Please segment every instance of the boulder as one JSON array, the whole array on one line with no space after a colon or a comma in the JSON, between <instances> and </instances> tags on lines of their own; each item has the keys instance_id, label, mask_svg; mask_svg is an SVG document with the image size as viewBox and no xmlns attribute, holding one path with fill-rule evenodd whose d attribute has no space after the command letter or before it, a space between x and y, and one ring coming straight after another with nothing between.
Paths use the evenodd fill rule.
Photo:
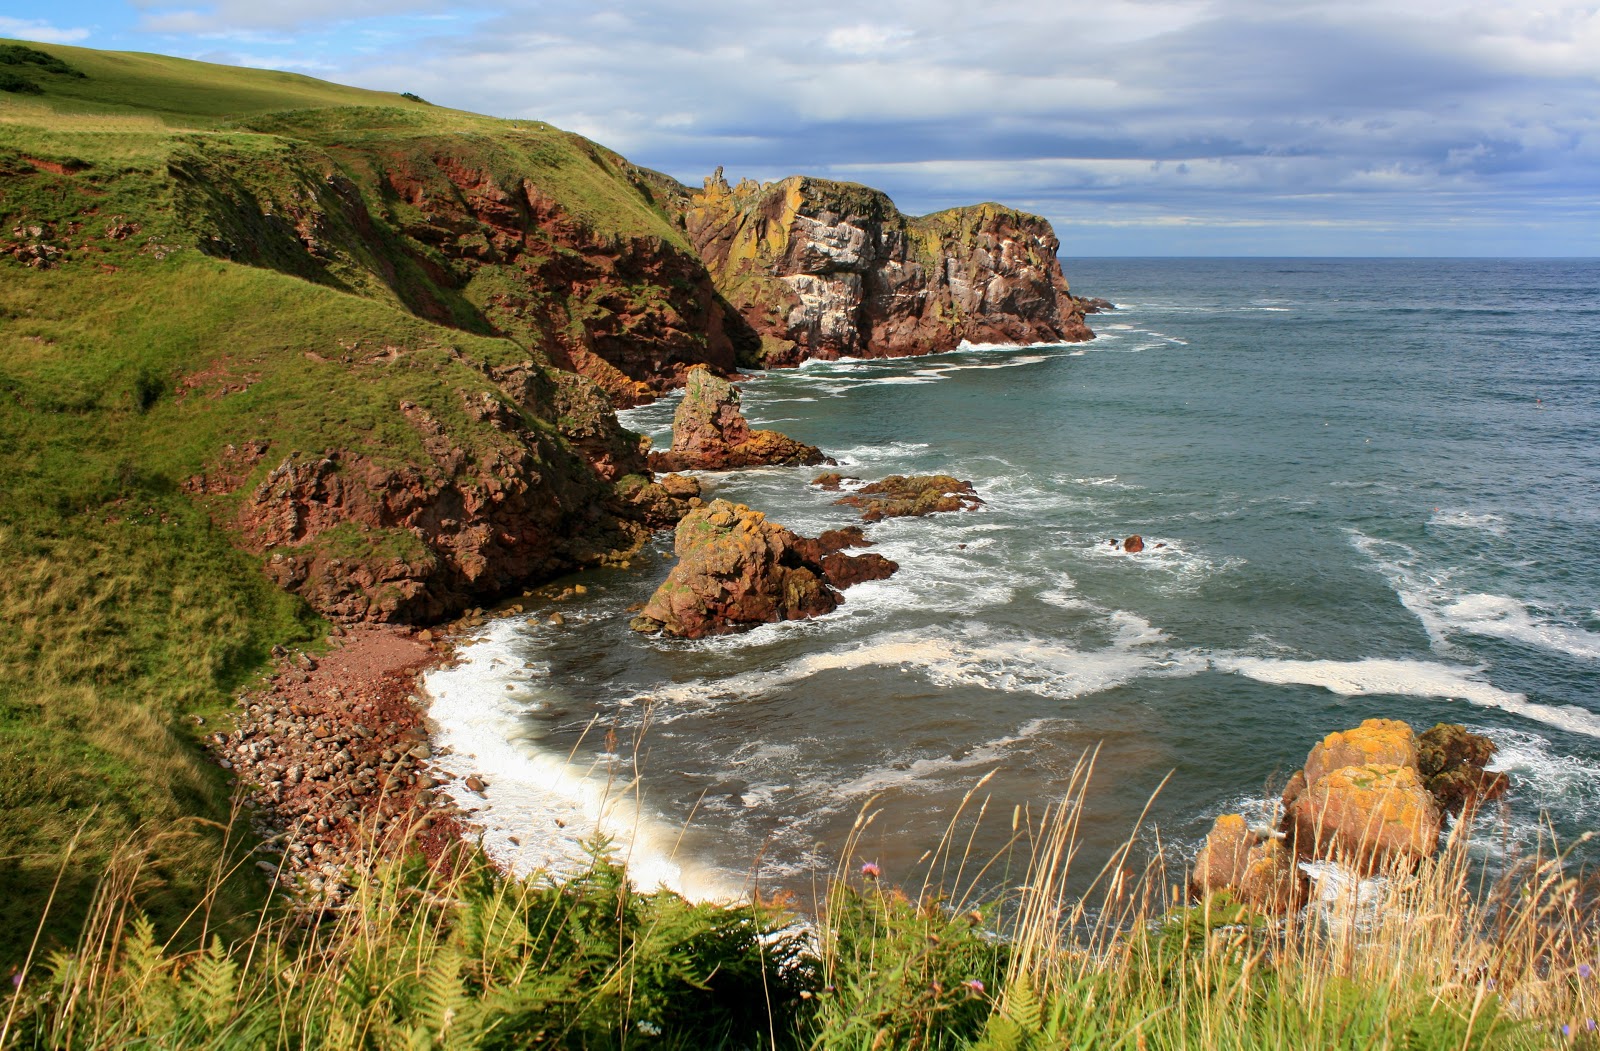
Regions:
<instances>
[{"instance_id":1,"label":"boulder","mask_svg":"<svg viewBox=\"0 0 1600 1051\"><path fill-rule=\"evenodd\" d=\"M758 466L815 465L831 461L818 449L775 431L751 429L740 409L740 396L734 385L703 366L690 369L686 377L684 396L673 417L673 441L669 451L649 454L652 471L719 470Z\"/></svg>"},{"instance_id":2,"label":"boulder","mask_svg":"<svg viewBox=\"0 0 1600 1051\"><path fill-rule=\"evenodd\" d=\"M737 631L765 623L817 616L834 610L842 599L837 590L864 579L882 579L896 570L895 563L876 555L850 556L829 549L819 540L801 537L746 506L718 499L685 515L676 530L675 546L678 562L638 616L629 623L634 630L690 638Z\"/></svg>"},{"instance_id":3,"label":"boulder","mask_svg":"<svg viewBox=\"0 0 1600 1051\"><path fill-rule=\"evenodd\" d=\"M1292 853L1277 839L1259 836L1249 829L1242 814L1226 814L1217 818L1196 860L1190 883L1191 893L1201 898L1226 890L1237 901L1263 911L1280 912L1295 907L1304 898L1305 878L1299 873Z\"/></svg>"},{"instance_id":4,"label":"boulder","mask_svg":"<svg viewBox=\"0 0 1600 1051\"><path fill-rule=\"evenodd\" d=\"M839 491L846 480L854 481L858 479L843 475L838 472L825 472L812 479L810 484L816 486L825 491Z\"/></svg>"},{"instance_id":5,"label":"boulder","mask_svg":"<svg viewBox=\"0 0 1600 1051\"><path fill-rule=\"evenodd\" d=\"M1415 767L1376 763L1344 766L1330 771L1308 784L1285 812L1286 828L1298 856L1342 861L1365 876L1393 864L1410 864L1435 854L1442 823L1440 808Z\"/></svg>"},{"instance_id":6,"label":"boulder","mask_svg":"<svg viewBox=\"0 0 1600 1051\"><path fill-rule=\"evenodd\" d=\"M864 521L873 522L891 517L921 516L933 513L976 509L983 504L970 483L947 475L929 476L892 476L865 486L855 492L836 500L836 504L858 508Z\"/></svg>"},{"instance_id":7,"label":"boulder","mask_svg":"<svg viewBox=\"0 0 1600 1051\"><path fill-rule=\"evenodd\" d=\"M1316 782L1327 773L1342 767L1371 764L1404 766L1417 769L1417 741L1409 725L1399 720L1367 719L1354 729L1329 734L1309 752L1304 768L1305 779L1308 785Z\"/></svg>"},{"instance_id":8,"label":"boulder","mask_svg":"<svg viewBox=\"0 0 1600 1051\"><path fill-rule=\"evenodd\" d=\"M1141 535L1136 534L1128 537L1123 541L1122 547L1125 552L1132 554L1141 553L1145 546Z\"/></svg>"},{"instance_id":9,"label":"boulder","mask_svg":"<svg viewBox=\"0 0 1600 1051\"><path fill-rule=\"evenodd\" d=\"M1485 770L1496 750L1494 743L1485 736L1471 733L1463 725L1439 723L1418 738L1418 766L1427 786L1444 809L1456 814L1503 795L1510 785L1505 774Z\"/></svg>"},{"instance_id":10,"label":"boulder","mask_svg":"<svg viewBox=\"0 0 1600 1051\"><path fill-rule=\"evenodd\" d=\"M699 506L702 490L699 481L691 477L675 474L666 474L653 481L642 475L629 475L616 482L613 499L616 511L653 529L671 528L694 507Z\"/></svg>"}]
</instances>

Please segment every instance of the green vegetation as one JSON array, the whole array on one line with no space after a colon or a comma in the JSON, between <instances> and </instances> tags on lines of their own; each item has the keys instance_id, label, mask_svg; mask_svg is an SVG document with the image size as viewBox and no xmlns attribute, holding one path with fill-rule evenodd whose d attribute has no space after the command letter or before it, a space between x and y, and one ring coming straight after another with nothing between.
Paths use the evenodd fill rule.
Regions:
<instances>
[{"instance_id":1,"label":"green vegetation","mask_svg":"<svg viewBox=\"0 0 1600 1051\"><path fill-rule=\"evenodd\" d=\"M1174 896L1158 859L1139 873L1125 844L1093 876L1087 896L1068 892L1072 862L1088 767L1081 767L1073 792L1035 827L1021 822L1011 850L985 864L950 849L970 834L959 823L901 891L873 863L841 865L808 920L772 904L692 905L667 892L640 893L598 844L589 871L562 881L504 878L474 856L454 858L450 875L394 859L351 877L358 891L348 908L316 918L265 914L255 931L183 949L166 943L136 910L130 890L145 863L138 849L119 854L73 950L38 955L8 1005L0 1047L35 1048L710 1048L910 1049L964 1051L1145 1048L1460 1051L1599 1047L1600 939L1578 908L1579 892L1556 859L1532 862L1504 887L1474 889L1464 840L1414 871L1390 869L1379 910L1349 889L1294 916L1254 915L1221 895L1196 905ZM862 815L845 856L856 854L873 815ZM975 901L974 886L1002 884L996 899Z\"/></svg>"},{"instance_id":2,"label":"green vegetation","mask_svg":"<svg viewBox=\"0 0 1600 1051\"><path fill-rule=\"evenodd\" d=\"M63 945L86 908L97 872L127 839L153 838L162 854L145 866L140 898L165 938L176 931L223 856L230 807L226 776L204 758L199 741L230 713L234 695L263 672L274 645L315 645L327 626L307 607L267 582L258 557L239 549L234 523L242 502L279 462L351 450L376 466L434 469L421 432L396 407L413 403L461 453L459 471L527 451L473 406L496 405L536 436L547 479L571 479L582 465L557 434L558 413L582 402L553 393L583 381L548 373L547 340L537 324L500 337L450 257L408 235L429 221L395 193L383 173L413 168L432 193L456 195L435 162L446 157L514 186L531 173L564 213L606 229L672 239L682 236L652 206L641 174L609 151L543 124L498 121L289 74L57 46L0 44L0 75L23 75L40 93L0 95L0 560L0 609L9 627L0 642L0 972L21 959L53 887L56 904L44 943ZM347 526L318 541L338 557L427 559L412 533ZM256 873L222 882L210 899L214 916L251 914L264 890ZM514 405L484 370L528 362L533 402ZM83 826L72 866L57 875L61 849Z\"/></svg>"}]
</instances>

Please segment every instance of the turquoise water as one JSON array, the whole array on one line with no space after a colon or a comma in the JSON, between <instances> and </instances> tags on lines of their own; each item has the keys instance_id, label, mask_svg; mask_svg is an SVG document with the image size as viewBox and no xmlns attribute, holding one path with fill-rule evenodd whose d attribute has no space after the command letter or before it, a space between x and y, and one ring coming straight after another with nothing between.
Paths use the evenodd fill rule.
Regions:
<instances>
[{"instance_id":1,"label":"turquoise water","mask_svg":"<svg viewBox=\"0 0 1600 1051\"><path fill-rule=\"evenodd\" d=\"M515 797L518 758L473 756L471 741L498 733L532 760L568 757L571 777L644 785L637 813L717 875L802 887L831 866L864 805L880 811L853 858L904 873L941 837L956 805L982 776L989 812L973 845L980 857L1010 837L1013 807L1037 808L1059 795L1081 754L1098 748L1083 835L1090 858L1122 841L1159 785L1142 840L1191 849L1218 812L1260 808L1321 735L1371 716L1465 723L1494 737L1516 785L1513 802L1483 819L1491 857L1527 849L1543 812L1564 837L1595 826L1600 813L1600 262L1531 261L1100 260L1069 265L1073 288L1116 301L1119 311L1090 319L1101 338L1083 346L975 349L915 360L821 363L748 380L746 414L832 453L848 475L948 472L973 481L987 505L979 512L878 523L868 533L902 567L894 579L857 586L833 616L695 643L639 637L627 631L628 607L650 594L667 570L666 543L629 570L586 574L587 597L561 606L567 625L505 624L477 648L481 672L437 687L482 694L502 721L458 730L462 764L493 765L486 820L506 835L531 822L537 794ZM808 483L815 471L775 469L707 477L716 491L809 535L854 519ZM624 417L664 445L673 404L667 400ZM554 831L524 828L514 856L537 865ZM1106 543L1136 532L1148 547L1130 556Z\"/></svg>"}]
</instances>

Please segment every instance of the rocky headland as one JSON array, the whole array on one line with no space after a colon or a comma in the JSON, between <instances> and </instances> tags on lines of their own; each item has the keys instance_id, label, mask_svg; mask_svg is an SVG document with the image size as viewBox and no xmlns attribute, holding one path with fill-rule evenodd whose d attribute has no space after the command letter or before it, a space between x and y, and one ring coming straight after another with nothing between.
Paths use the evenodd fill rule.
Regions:
<instances>
[{"instance_id":1,"label":"rocky headland","mask_svg":"<svg viewBox=\"0 0 1600 1051\"><path fill-rule=\"evenodd\" d=\"M747 180L730 187L719 169L689 201L684 214L685 231L722 292L760 339L751 363L769 367L796 364L809 358L909 356L951 350L963 343L1077 342L1094 338L1084 321L1085 305L1071 295L1057 257L1059 242L1047 221L991 202L918 217L904 216L886 195L869 187L799 176L764 185Z\"/></svg>"}]
</instances>

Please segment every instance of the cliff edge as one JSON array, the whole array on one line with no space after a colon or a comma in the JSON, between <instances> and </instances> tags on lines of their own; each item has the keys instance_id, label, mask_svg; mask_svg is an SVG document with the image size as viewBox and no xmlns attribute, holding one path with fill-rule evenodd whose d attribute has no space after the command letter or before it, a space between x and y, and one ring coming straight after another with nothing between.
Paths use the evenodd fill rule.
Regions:
<instances>
[{"instance_id":1,"label":"cliff edge","mask_svg":"<svg viewBox=\"0 0 1600 1051\"><path fill-rule=\"evenodd\" d=\"M1084 321L1085 305L1072 296L1056 255L1060 244L1046 219L988 202L917 217L904 216L886 194L864 186L800 176L762 185L747 179L730 188L720 169L686 202L683 227L724 297L742 314L760 341L738 346L743 364L771 367L793 365L810 358L907 356L952 350L961 343L1079 342L1094 338Z\"/></svg>"}]
</instances>

